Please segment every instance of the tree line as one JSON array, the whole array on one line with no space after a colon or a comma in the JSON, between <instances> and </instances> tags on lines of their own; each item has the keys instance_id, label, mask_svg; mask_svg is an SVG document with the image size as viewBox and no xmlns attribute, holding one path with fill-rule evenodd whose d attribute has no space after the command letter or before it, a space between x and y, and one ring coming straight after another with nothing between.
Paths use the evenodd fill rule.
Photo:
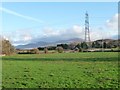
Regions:
<instances>
[{"instance_id":1,"label":"tree line","mask_svg":"<svg viewBox=\"0 0 120 90\"><path fill-rule=\"evenodd\" d=\"M39 50L44 50L46 48L48 50L58 50L59 53L59 51L62 52L62 50L69 50L80 51L78 52L84 51L88 49L102 48L107 49L115 48L120 47L120 40L98 40L96 41L91 42L87 43L85 42L77 43L63 44L58 44L55 46L42 47L38 47ZM60 51L59 49L60 47Z\"/></svg>"},{"instance_id":2,"label":"tree line","mask_svg":"<svg viewBox=\"0 0 120 90\"><path fill-rule=\"evenodd\" d=\"M41 52L39 51L44 51L44 53L48 53L49 50L55 50L60 53L61 53L66 50L67 52L67 50L71 50L81 52L90 48L106 48L110 49L111 48L115 48L120 47L120 40L99 40L88 43L84 42L77 43L63 44L57 44L56 46L40 47L34 49L22 50L16 50L14 46L11 44L9 40L1 39L0 40L0 52L1 50L0 54L10 55L13 54L17 53L20 54L38 54Z\"/></svg>"}]
</instances>

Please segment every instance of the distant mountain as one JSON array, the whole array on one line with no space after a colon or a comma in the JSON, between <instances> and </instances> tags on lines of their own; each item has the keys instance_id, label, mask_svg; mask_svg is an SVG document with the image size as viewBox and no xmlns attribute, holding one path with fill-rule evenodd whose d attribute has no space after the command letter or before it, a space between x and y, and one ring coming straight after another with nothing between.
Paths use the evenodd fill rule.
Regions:
<instances>
[{"instance_id":1,"label":"distant mountain","mask_svg":"<svg viewBox=\"0 0 120 90\"><path fill-rule=\"evenodd\" d=\"M120 39L120 35L115 35L111 38L116 39Z\"/></svg>"},{"instance_id":2,"label":"distant mountain","mask_svg":"<svg viewBox=\"0 0 120 90\"><path fill-rule=\"evenodd\" d=\"M62 43L60 44L65 43L69 43L78 42L82 42L84 40L80 38L73 38L71 39L65 40L61 40L53 42L49 42L45 41L46 42L42 41L31 43L24 45L19 45L15 47L18 49L23 49L34 48L46 46L55 45Z\"/></svg>"},{"instance_id":3,"label":"distant mountain","mask_svg":"<svg viewBox=\"0 0 120 90\"><path fill-rule=\"evenodd\" d=\"M41 41L36 43L31 43L24 45L19 45L15 47L18 49L25 49L32 48L36 48L40 46L44 46L49 44L49 43Z\"/></svg>"}]
</instances>

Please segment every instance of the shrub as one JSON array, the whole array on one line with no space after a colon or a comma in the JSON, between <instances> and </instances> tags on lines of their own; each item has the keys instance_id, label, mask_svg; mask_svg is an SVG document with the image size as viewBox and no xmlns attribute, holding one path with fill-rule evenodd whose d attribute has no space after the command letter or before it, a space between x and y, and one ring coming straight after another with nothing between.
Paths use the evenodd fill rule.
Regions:
<instances>
[{"instance_id":1,"label":"shrub","mask_svg":"<svg viewBox=\"0 0 120 90\"><path fill-rule=\"evenodd\" d=\"M88 49L88 46L86 42L82 42L84 43L81 43L81 48L84 49Z\"/></svg>"},{"instance_id":2,"label":"shrub","mask_svg":"<svg viewBox=\"0 0 120 90\"><path fill-rule=\"evenodd\" d=\"M63 51L63 48L61 47L57 47L56 50L60 53L64 52Z\"/></svg>"},{"instance_id":3,"label":"shrub","mask_svg":"<svg viewBox=\"0 0 120 90\"><path fill-rule=\"evenodd\" d=\"M82 52L83 51L82 48L79 48L79 52Z\"/></svg>"},{"instance_id":4,"label":"shrub","mask_svg":"<svg viewBox=\"0 0 120 90\"><path fill-rule=\"evenodd\" d=\"M31 49L30 52L32 54L39 54L39 52L40 54L39 49L35 48L36 49Z\"/></svg>"},{"instance_id":5,"label":"shrub","mask_svg":"<svg viewBox=\"0 0 120 90\"><path fill-rule=\"evenodd\" d=\"M44 51L44 53L48 53L48 50L45 46Z\"/></svg>"}]
</instances>

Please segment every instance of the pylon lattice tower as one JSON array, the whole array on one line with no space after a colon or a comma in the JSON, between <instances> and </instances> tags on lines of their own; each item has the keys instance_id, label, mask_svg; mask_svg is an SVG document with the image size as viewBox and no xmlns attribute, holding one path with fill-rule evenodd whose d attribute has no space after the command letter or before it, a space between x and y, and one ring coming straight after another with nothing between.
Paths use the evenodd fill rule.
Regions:
<instances>
[{"instance_id":1,"label":"pylon lattice tower","mask_svg":"<svg viewBox=\"0 0 120 90\"><path fill-rule=\"evenodd\" d=\"M89 44L90 44L90 37L89 24L89 16L87 12L85 14L85 42Z\"/></svg>"}]
</instances>

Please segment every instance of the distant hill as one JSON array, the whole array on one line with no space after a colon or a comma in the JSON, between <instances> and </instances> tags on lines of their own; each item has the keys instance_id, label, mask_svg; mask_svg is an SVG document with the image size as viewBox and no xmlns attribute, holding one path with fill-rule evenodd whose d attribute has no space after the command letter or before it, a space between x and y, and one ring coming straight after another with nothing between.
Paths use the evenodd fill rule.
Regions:
<instances>
[{"instance_id":1,"label":"distant hill","mask_svg":"<svg viewBox=\"0 0 120 90\"><path fill-rule=\"evenodd\" d=\"M116 39L120 39L120 35L114 35L112 38L116 40Z\"/></svg>"},{"instance_id":2,"label":"distant hill","mask_svg":"<svg viewBox=\"0 0 120 90\"><path fill-rule=\"evenodd\" d=\"M19 45L15 47L18 49L23 49L34 48L47 46L52 45L56 45L62 43L60 44L65 43L69 43L78 42L82 42L84 40L80 38L73 38L71 39L65 40L61 40L53 42L47 42L41 41L33 43L31 43L24 45Z\"/></svg>"},{"instance_id":3,"label":"distant hill","mask_svg":"<svg viewBox=\"0 0 120 90\"><path fill-rule=\"evenodd\" d=\"M32 48L36 48L40 46L44 46L48 44L47 42L39 41L41 42L31 43L24 45L19 45L15 47L18 49L27 49Z\"/></svg>"},{"instance_id":4,"label":"distant hill","mask_svg":"<svg viewBox=\"0 0 120 90\"><path fill-rule=\"evenodd\" d=\"M58 44L64 44L77 43L83 42L84 40L80 38L73 38L71 39L65 40L61 40L53 42L41 41L36 42L27 44L25 45L20 45L16 46L16 49L29 49L41 47L54 46L56 46ZM102 44L102 42L106 42L106 44L113 46L118 46L119 45L120 47L120 40L110 39L102 39L104 40L100 39L99 40L93 41L90 43L95 42L99 42L97 43Z\"/></svg>"}]
</instances>

